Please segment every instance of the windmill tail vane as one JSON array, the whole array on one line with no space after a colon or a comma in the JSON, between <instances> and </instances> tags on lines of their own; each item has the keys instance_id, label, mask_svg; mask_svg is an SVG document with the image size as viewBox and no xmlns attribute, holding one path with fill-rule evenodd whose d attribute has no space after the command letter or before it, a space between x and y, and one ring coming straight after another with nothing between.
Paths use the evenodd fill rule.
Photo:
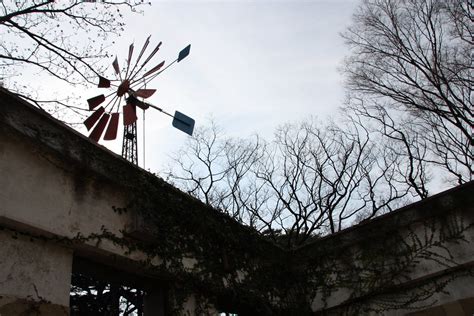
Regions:
<instances>
[{"instance_id":1,"label":"windmill tail vane","mask_svg":"<svg viewBox=\"0 0 474 316\"><path fill-rule=\"evenodd\" d=\"M177 111L172 115L158 107L138 99L149 99L157 90L145 88L148 83L175 63L181 61L189 55L191 46L187 46L179 52L178 57L164 69L165 61L160 62L148 70L144 69L158 52L162 43L158 43L148 56L141 62L150 43L150 35L142 47L134 63L132 63L134 48L134 44L130 44L125 67L121 70L117 56L112 64L116 79L112 80L100 75L98 87L112 89L110 93L106 95L102 94L88 99L89 110L95 111L83 122L89 132L92 128L89 138L97 142L101 139L108 140L116 140L121 112L123 117L124 133L124 144L122 150L123 156L136 164L136 126L137 118L136 111L137 107L145 110L151 107L173 118L172 126L190 135L193 133L194 123L193 119ZM129 147L134 147L131 159L127 153L131 151ZM128 144L125 140L130 140L133 144ZM119 110L122 104L122 111Z\"/></svg>"},{"instance_id":2,"label":"windmill tail vane","mask_svg":"<svg viewBox=\"0 0 474 316\"><path fill-rule=\"evenodd\" d=\"M167 112L161 108L152 104L141 101L136 97L132 94L127 100L129 104L135 105L135 106L143 109L144 110L150 107L155 109L173 118L172 125L173 126L178 129L191 136L192 136L193 131L195 123L194 119L193 119L178 111L175 111L175 114L173 115Z\"/></svg>"}]
</instances>

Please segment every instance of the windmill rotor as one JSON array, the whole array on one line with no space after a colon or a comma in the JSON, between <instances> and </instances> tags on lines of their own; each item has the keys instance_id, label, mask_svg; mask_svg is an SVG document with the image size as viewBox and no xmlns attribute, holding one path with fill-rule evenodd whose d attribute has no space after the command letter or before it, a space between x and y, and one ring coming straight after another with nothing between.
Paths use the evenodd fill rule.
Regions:
<instances>
[{"instance_id":1,"label":"windmill rotor","mask_svg":"<svg viewBox=\"0 0 474 316\"><path fill-rule=\"evenodd\" d=\"M179 52L178 58L164 68L165 60L148 69L147 65L151 62L161 47L162 42L158 43L150 53L145 57L147 49L150 43L150 35L142 47L135 61L133 63L134 44L129 45L128 56L125 66L121 70L117 56L111 64L115 75L115 79L109 79L104 76L99 76L98 88L104 88L113 90L108 94L100 94L87 100L89 110L94 112L83 122L89 132L89 138L96 142L102 139L108 141L116 139L121 115L124 128L124 142L122 153L130 151L125 139L135 138L134 150L136 154L136 128L137 116L137 107L145 111L151 107L163 113L173 117L173 126L192 136L194 120L177 111L174 116L160 108L144 101L156 93L156 89L145 88L148 83L176 62L180 62L189 55L191 45L187 46ZM135 157L132 162L136 163Z\"/></svg>"}]
</instances>

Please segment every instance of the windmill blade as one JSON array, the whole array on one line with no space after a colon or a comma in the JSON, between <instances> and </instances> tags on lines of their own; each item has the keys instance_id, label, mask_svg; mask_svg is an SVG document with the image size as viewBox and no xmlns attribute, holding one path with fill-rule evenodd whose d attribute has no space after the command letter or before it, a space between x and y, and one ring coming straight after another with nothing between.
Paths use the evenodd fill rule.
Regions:
<instances>
[{"instance_id":1,"label":"windmill blade","mask_svg":"<svg viewBox=\"0 0 474 316\"><path fill-rule=\"evenodd\" d=\"M134 65L130 73L131 77L130 79L132 79L136 74L136 72L134 76L134 72L139 63L139 62L145 51L150 41L150 40L151 34L146 40L142 48ZM141 69L143 66L139 68Z\"/></svg>"},{"instance_id":2,"label":"windmill blade","mask_svg":"<svg viewBox=\"0 0 474 316\"><path fill-rule=\"evenodd\" d=\"M144 62L142 65L142 67L149 62L158 51L162 43L163 42L159 42L159 43L152 52L149 56Z\"/></svg>"},{"instance_id":3,"label":"windmill blade","mask_svg":"<svg viewBox=\"0 0 474 316\"><path fill-rule=\"evenodd\" d=\"M109 114L104 114L101 118L99 122L92 131L90 135L88 137L96 142L98 142L109 120L110 116Z\"/></svg>"},{"instance_id":4,"label":"windmill blade","mask_svg":"<svg viewBox=\"0 0 474 316\"><path fill-rule=\"evenodd\" d=\"M179 62L188 56L190 52L191 44L189 44L189 45L185 47L185 48L181 50L178 56L177 62Z\"/></svg>"},{"instance_id":5,"label":"windmill blade","mask_svg":"<svg viewBox=\"0 0 474 316\"><path fill-rule=\"evenodd\" d=\"M132 57L134 48L134 44L132 43L129 47L129 51L127 63L127 71L129 66L130 66L130 62Z\"/></svg>"},{"instance_id":6,"label":"windmill blade","mask_svg":"<svg viewBox=\"0 0 474 316\"><path fill-rule=\"evenodd\" d=\"M135 94L136 97L147 98L151 97L156 91L156 89L140 89L136 91Z\"/></svg>"},{"instance_id":7,"label":"windmill blade","mask_svg":"<svg viewBox=\"0 0 474 316\"><path fill-rule=\"evenodd\" d=\"M132 104L126 104L123 108L123 113L124 117L123 122L124 125L128 125L132 124L137 121L137 118L135 108Z\"/></svg>"},{"instance_id":8,"label":"windmill blade","mask_svg":"<svg viewBox=\"0 0 474 316\"><path fill-rule=\"evenodd\" d=\"M194 128L195 123L194 119L193 119L178 111L175 111L175 114L173 118L172 125L176 128L191 136L192 136Z\"/></svg>"},{"instance_id":9,"label":"windmill blade","mask_svg":"<svg viewBox=\"0 0 474 316\"><path fill-rule=\"evenodd\" d=\"M150 41L151 34L146 40L143 47L142 48L142 49L139 54L136 64L138 64L138 63L145 51Z\"/></svg>"},{"instance_id":10,"label":"windmill blade","mask_svg":"<svg viewBox=\"0 0 474 316\"><path fill-rule=\"evenodd\" d=\"M103 94L89 99L87 101L89 105L89 110L92 110L105 101L105 97Z\"/></svg>"},{"instance_id":11,"label":"windmill blade","mask_svg":"<svg viewBox=\"0 0 474 316\"><path fill-rule=\"evenodd\" d=\"M150 104L144 102L139 100L136 96L132 95L130 95L127 99L128 104L132 105L134 108L134 110L137 106L144 110L148 109L150 106Z\"/></svg>"},{"instance_id":12,"label":"windmill blade","mask_svg":"<svg viewBox=\"0 0 474 316\"><path fill-rule=\"evenodd\" d=\"M143 75L143 78L147 76L152 74L162 68L165 63L165 61L162 61L161 63L154 67Z\"/></svg>"},{"instance_id":13,"label":"windmill blade","mask_svg":"<svg viewBox=\"0 0 474 316\"><path fill-rule=\"evenodd\" d=\"M112 64L116 74L120 74L120 70L118 62L117 55L113 63Z\"/></svg>"},{"instance_id":14,"label":"windmill blade","mask_svg":"<svg viewBox=\"0 0 474 316\"><path fill-rule=\"evenodd\" d=\"M132 43L129 47L129 51L128 56L126 69L125 74L125 78L128 78L130 67L130 65L133 53L134 48L134 44Z\"/></svg>"},{"instance_id":15,"label":"windmill blade","mask_svg":"<svg viewBox=\"0 0 474 316\"><path fill-rule=\"evenodd\" d=\"M87 130L90 130L95 124L105 111L104 107L101 107L98 109L90 116L84 121L84 125L86 126Z\"/></svg>"},{"instance_id":16,"label":"windmill blade","mask_svg":"<svg viewBox=\"0 0 474 316\"><path fill-rule=\"evenodd\" d=\"M107 128L106 132L104 136L104 140L112 140L116 139L117 135L119 119L119 113L112 113L110 121Z\"/></svg>"},{"instance_id":17,"label":"windmill blade","mask_svg":"<svg viewBox=\"0 0 474 316\"><path fill-rule=\"evenodd\" d=\"M99 82L98 87L101 88L109 88L111 84L110 80L107 79L101 76L99 76Z\"/></svg>"}]
</instances>

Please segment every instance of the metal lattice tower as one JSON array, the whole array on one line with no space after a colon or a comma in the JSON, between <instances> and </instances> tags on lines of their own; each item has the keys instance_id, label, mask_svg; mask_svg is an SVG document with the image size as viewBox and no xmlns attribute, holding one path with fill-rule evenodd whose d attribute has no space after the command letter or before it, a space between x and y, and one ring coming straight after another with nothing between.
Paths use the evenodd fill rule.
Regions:
<instances>
[{"instance_id":1,"label":"metal lattice tower","mask_svg":"<svg viewBox=\"0 0 474 316\"><path fill-rule=\"evenodd\" d=\"M124 130L122 150L122 156L133 164L138 165L138 161L137 130L137 123L135 122L132 124L124 126Z\"/></svg>"}]
</instances>

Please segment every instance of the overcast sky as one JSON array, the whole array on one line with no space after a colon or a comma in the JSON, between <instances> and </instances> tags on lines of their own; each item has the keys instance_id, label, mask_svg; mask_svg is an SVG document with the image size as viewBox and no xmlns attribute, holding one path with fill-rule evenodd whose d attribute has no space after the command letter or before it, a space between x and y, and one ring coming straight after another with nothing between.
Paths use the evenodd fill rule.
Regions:
<instances>
[{"instance_id":1,"label":"overcast sky","mask_svg":"<svg viewBox=\"0 0 474 316\"><path fill-rule=\"evenodd\" d=\"M270 140L277 125L292 121L297 121L312 115L322 118L335 113L344 100L342 75L337 71L348 52L339 34L349 25L353 13L359 0L216 0L212 1L196 0L152 1L152 6L144 6L144 15L126 14L126 29L109 51L116 54L122 66L128 54L128 46L133 42L137 53L147 37L151 35L150 48L162 41L161 49L153 64L164 60L169 63L176 59L178 52L188 44L192 45L190 55L182 62L173 66L149 84L148 88L159 89L148 101L173 113L178 110L196 119L196 127L207 123L211 116L232 136L247 136L256 132ZM171 127L171 118L151 109L146 111L146 168L154 172L160 170L167 159L167 155L179 149L185 142L187 135ZM51 85L48 80L43 80L44 91L74 91L64 83ZM143 151L142 114L140 110L139 117L139 164L143 167ZM77 92L86 108L86 99L105 92L92 87L84 92ZM100 143L121 155L121 130L117 141ZM111 77L113 67L109 67L106 77ZM80 132L88 135L84 127L79 127Z\"/></svg>"},{"instance_id":2,"label":"overcast sky","mask_svg":"<svg viewBox=\"0 0 474 316\"><path fill-rule=\"evenodd\" d=\"M275 127L288 121L296 121L312 115L322 117L336 111L343 101L342 75L337 71L348 52L339 34L348 26L358 0L296 1L242 1L232 0L210 1L176 1L153 1L153 5L146 8L143 16L132 15L127 18L127 27L116 48L119 59L125 60L128 45L133 41L136 48L140 47L148 35L152 35L152 44L163 41L160 57L169 62L175 59L178 52L188 44L192 45L191 53L187 59L172 67L148 85L159 90L149 101L171 111L178 110L194 118L197 126L204 124L211 115L231 135L244 136L257 132L266 137L271 137ZM166 159L167 154L177 150L185 141L186 135L171 127L171 119L163 115L149 110L146 114L146 168L156 172ZM104 143L107 147L120 148L120 141L114 144ZM141 144L139 148L140 166L142 163L142 149ZM139 124L140 135L143 130Z\"/></svg>"}]
</instances>

